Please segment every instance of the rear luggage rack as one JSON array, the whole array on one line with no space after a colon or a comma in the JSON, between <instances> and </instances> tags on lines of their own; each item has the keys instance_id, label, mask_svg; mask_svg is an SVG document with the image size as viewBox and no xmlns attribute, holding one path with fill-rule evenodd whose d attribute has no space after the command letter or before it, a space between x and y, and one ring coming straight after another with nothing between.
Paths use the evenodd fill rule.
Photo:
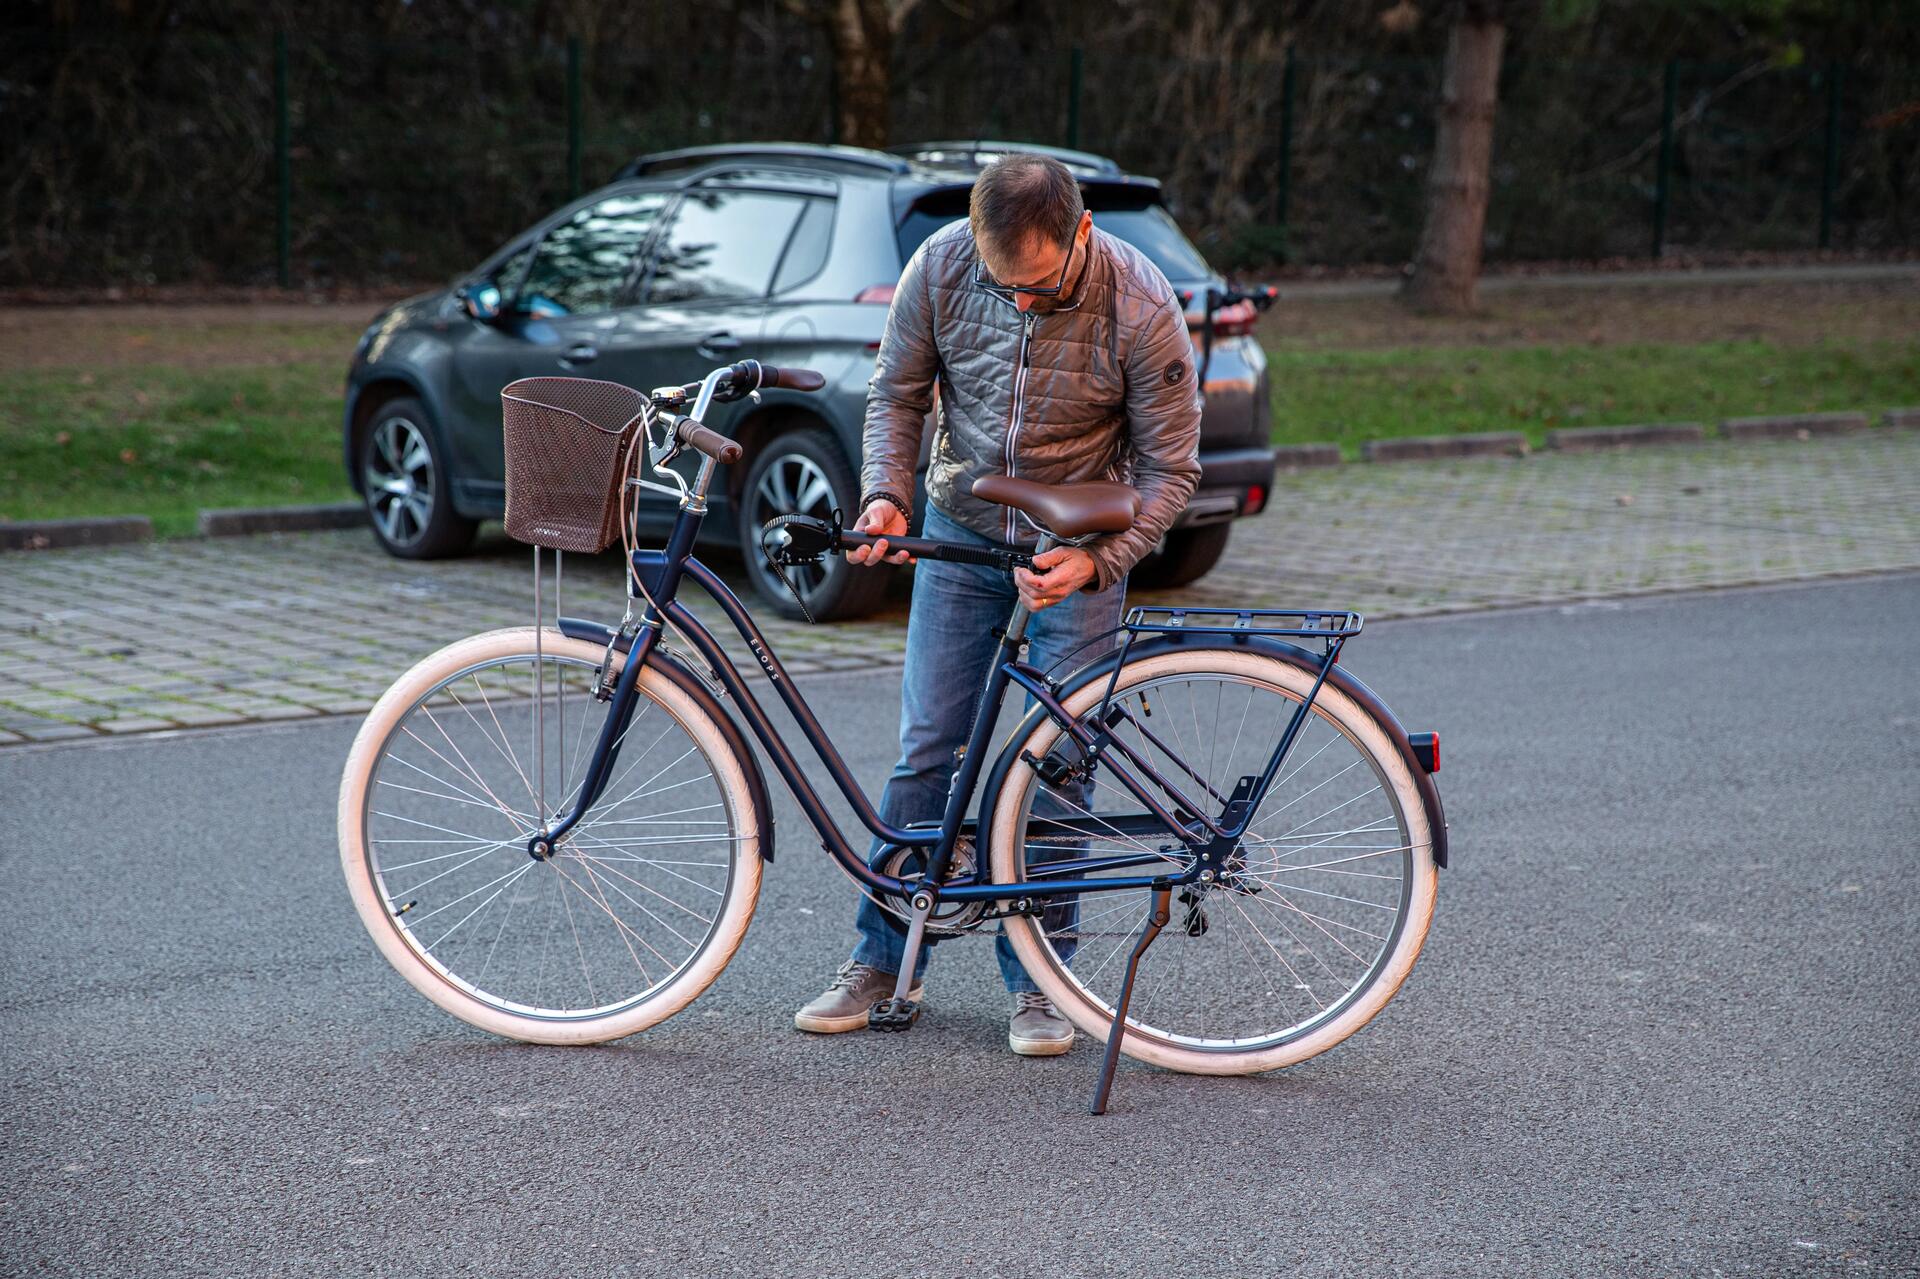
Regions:
<instances>
[{"instance_id":1,"label":"rear luggage rack","mask_svg":"<svg viewBox=\"0 0 1920 1279\"><path fill-rule=\"evenodd\" d=\"M1359 634L1365 622L1361 613L1346 611L1137 606L1129 610L1123 624L1127 630L1139 633L1185 633L1254 634L1328 641L1348 639Z\"/></svg>"}]
</instances>

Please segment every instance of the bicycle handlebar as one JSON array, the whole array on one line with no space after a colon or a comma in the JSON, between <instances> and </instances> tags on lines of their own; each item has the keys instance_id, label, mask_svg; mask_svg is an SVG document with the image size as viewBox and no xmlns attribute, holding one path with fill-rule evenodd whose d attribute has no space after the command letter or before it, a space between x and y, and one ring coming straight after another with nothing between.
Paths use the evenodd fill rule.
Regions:
<instances>
[{"instance_id":1,"label":"bicycle handlebar","mask_svg":"<svg viewBox=\"0 0 1920 1279\"><path fill-rule=\"evenodd\" d=\"M1033 552L1020 547L980 546L915 537L872 534L843 529L837 522L837 512L834 520L796 514L774 517L762 530L762 547L776 564L795 565L817 563L825 554L840 554L859 547L871 547L884 539L890 553L904 551L915 558L982 565L1009 571L1017 567L1032 568Z\"/></svg>"},{"instance_id":2,"label":"bicycle handlebar","mask_svg":"<svg viewBox=\"0 0 1920 1279\"><path fill-rule=\"evenodd\" d=\"M754 366L759 370L758 388L776 388L804 392L810 392L822 389L826 383L823 375L811 369L797 368L782 369L752 361L742 362Z\"/></svg>"},{"instance_id":3,"label":"bicycle handlebar","mask_svg":"<svg viewBox=\"0 0 1920 1279\"><path fill-rule=\"evenodd\" d=\"M681 418L675 428L675 438L681 443L723 464L730 464L738 461L742 454L742 449L739 443L701 425L690 418Z\"/></svg>"},{"instance_id":4,"label":"bicycle handlebar","mask_svg":"<svg viewBox=\"0 0 1920 1279\"><path fill-rule=\"evenodd\" d=\"M996 567L1009 570L1014 567L1032 567L1032 553L1015 548L981 547L909 536L877 535L841 530L833 550L841 553L859 547L871 547L881 540L886 542L889 554L905 552L917 559L929 559Z\"/></svg>"}]
</instances>

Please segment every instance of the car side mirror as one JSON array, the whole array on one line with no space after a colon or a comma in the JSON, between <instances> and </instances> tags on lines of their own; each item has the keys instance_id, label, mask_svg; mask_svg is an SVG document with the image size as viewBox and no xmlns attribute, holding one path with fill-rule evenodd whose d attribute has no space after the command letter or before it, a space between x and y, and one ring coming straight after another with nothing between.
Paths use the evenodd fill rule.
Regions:
<instances>
[{"instance_id":1,"label":"car side mirror","mask_svg":"<svg viewBox=\"0 0 1920 1279\"><path fill-rule=\"evenodd\" d=\"M503 299L501 291L495 282L490 279L485 279L461 288L457 294L463 309L470 318L482 323L491 323L498 319L501 313Z\"/></svg>"}]
</instances>

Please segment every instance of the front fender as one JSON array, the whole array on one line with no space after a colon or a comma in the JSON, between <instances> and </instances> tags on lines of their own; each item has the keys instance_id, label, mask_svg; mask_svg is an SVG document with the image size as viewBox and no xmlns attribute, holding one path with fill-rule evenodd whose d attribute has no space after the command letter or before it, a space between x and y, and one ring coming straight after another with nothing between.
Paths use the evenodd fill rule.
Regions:
<instances>
[{"instance_id":1,"label":"front fender","mask_svg":"<svg viewBox=\"0 0 1920 1279\"><path fill-rule=\"evenodd\" d=\"M677 657L655 644L646 657L647 665L664 675L696 702L716 723L740 762L755 805L758 843L763 860L770 863L774 860L774 835L771 800L758 759L731 715L727 713L708 685ZM615 628L580 618L561 617L558 627L566 636L604 646L614 640ZM629 651L630 643L621 646L622 651Z\"/></svg>"},{"instance_id":2,"label":"front fender","mask_svg":"<svg viewBox=\"0 0 1920 1279\"><path fill-rule=\"evenodd\" d=\"M1356 702L1382 725L1414 777L1431 830L1434 863L1444 870L1448 865L1448 830L1436 782L1419 763L1402 723L1372 690L1338 664L1328 673L1327 681ZM1298 646L1271 637L1252 634L1230 635L1195 631L1187 634L1162 634L1137 637L1126 653L1129 660L1144 659L1176 648L1251 648L1317 675L1321 665L1320 657ZM1021 721L994 764L982 792L977 825L983 843L989 837L991 818L1001 790L1018 760L1018 748L1046 716L1045 708L1035 705ZM1059 696L1063 699L1094 681L1108 679L1121 656L1120 648L1073 671L1062 681Z\"/></svg>"}]
</instances>

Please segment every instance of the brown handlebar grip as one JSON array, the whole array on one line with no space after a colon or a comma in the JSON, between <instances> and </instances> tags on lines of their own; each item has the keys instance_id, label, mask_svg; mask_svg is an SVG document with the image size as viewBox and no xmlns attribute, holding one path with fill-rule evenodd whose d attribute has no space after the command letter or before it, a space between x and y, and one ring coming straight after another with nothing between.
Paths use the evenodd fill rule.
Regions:
<instances>
[{"instance_id":1,"label":"brown handlebar grip","mask_svg":"<svg viewBox=\"0 0 1920 1279\"><path fill-rule=\"evenodd\" d=\"M743 453L739 443L699 424L684 419L677 428L676 435L681 442L721 463L730 464L738 461Z\"/></svg>"},{"instance_id":2,"label":"brown handlebar grip","mask_svg":"<svg viewBox=\"0 0 1920 1279\"><path fill-rule=\"evenodd\" d=\"M777 388L805 392L817 391L825 386L824 376L817 371L801 368L789 368L783 369L763 364L760 386L770 388Z\"/></svg>"}]
</instances>

